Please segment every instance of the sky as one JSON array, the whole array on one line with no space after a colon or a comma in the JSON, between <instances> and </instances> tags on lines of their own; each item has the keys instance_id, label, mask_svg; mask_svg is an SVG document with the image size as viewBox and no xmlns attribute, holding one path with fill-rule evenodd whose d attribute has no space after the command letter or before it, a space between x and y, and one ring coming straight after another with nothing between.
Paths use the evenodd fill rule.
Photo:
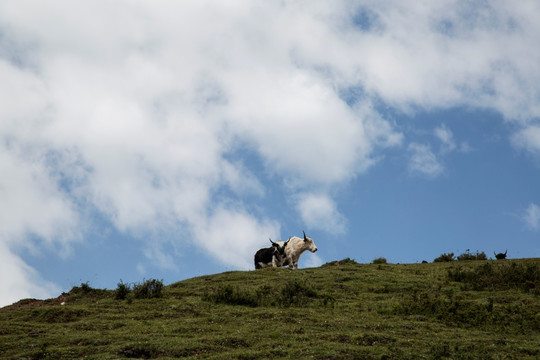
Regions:
<instances>
[{"instance_id":1,"label":"sky","mask_svg":"<svg viewBox=\"0 0 540 360\"><path fill-rule=\"evenodd\" d=\"M25 298L51 298L84 282L95 288L115 289L118 282L130 283L155 278L167 284L196 276L236 270L253 270L253 254L261 247L307 232L320 251L301 255L299 266L304 269L347 257L365 264L380 256L395 264L430 261L446 252L485 251L488 256L508 250L508 258L540 257L540 2L419 0L327 1L47 1L5 0L0 3L0 307Z\"/></svg>"}]
</instances>

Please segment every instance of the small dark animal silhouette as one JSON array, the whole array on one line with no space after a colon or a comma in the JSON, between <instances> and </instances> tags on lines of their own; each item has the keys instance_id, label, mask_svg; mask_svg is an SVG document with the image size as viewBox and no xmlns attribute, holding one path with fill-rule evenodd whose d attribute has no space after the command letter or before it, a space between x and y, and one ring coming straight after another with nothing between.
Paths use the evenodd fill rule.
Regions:
<instances>
[{"instance_id":1,"label":"small dark animal silhouette","mask_svg":"<svg viewBox=\"0 0 540 360\"><path fill-rule=\"evenodd\" d=\"M506 249L505 253L498 253L498 254L494 252L495 256L497 260L502 260L506 258L507 254L507 250Z\"/></svg>"}]
</instances>

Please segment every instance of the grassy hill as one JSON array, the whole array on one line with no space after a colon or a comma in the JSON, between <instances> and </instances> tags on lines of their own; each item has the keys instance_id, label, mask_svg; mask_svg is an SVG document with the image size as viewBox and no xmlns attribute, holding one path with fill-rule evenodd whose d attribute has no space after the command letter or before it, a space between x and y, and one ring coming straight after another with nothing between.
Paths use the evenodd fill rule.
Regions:
<instances>
[{"instance_id":1,"label":"grassy hill","mask_svg":"<svg viewBox=\"0 0 540 360\"><path fill-rule=\"evenodd\" d=\"M270 268L254 271L225 273L189 279L162 288L150 286L146 294L127 292L127 286L118 286L123 292L93 289L86 283L57 298L43 301L27 299L0 310L0 357L8 359L72 359L181 358L246 359L275 358L362 359L540 359L540 259L528 259L497 261L455 261L447 263L415 264L362 264L346 259L314 268L293 271L285 268Z\"/></svg>"}]
</instances>

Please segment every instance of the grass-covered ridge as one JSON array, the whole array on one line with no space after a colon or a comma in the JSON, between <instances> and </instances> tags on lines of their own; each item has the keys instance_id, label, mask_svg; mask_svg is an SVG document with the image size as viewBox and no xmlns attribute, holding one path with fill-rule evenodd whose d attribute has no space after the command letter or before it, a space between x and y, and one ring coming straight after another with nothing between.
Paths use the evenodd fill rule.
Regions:
<instances>
[{"instance_id":1,"label":"grass-covered ridge","mask_svg":"<svg viewBox=\"0 0 540 360\"><path fill-rule=\"evenodd\" d=\"M90 284L82 284L56 299L41 301L27 299L0 310L0 357L8 359L52 359L199 358L234 359L287 358L349 359L540 359L540 259L452 262L425 264L359 264L346 258L314 268L293 271L285 268L269 268L255 271L231 272L190 279L161 288L158 282L151 280L130 287L122 284L117 291L93 289ZM137 295L145 285L159 296Z\"/></svg>"}]
</instances>

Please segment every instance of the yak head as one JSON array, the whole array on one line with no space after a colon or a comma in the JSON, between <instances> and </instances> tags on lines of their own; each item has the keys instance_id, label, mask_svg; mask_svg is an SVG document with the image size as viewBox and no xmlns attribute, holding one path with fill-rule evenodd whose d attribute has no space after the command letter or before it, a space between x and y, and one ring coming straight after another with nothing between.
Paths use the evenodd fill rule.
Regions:
<instances>
[{"instance_id":1,"label":"yak head","mask_svg":"<svg viewBox=\"0 0 540 360\"><path fill-rule=\"evenodd\" d=\"M498 253L498 254L494 252L494 254L497 260L501 260L506 259L507 254L507 250L506 249L505 253Z\"/></svg>"},{"instance_id":2,"label":"yak head","mask_svg":"<svg viewBox=\"0 0 540 360\"><path fill-rule=\"evenodd\" d=\"M303 231L304 239L304 244L306 245L307 249L313 253L317 251L318 249L316 245L314 243L312 239L306 236L305 231Z\"/></svg>"}]
</instances>

